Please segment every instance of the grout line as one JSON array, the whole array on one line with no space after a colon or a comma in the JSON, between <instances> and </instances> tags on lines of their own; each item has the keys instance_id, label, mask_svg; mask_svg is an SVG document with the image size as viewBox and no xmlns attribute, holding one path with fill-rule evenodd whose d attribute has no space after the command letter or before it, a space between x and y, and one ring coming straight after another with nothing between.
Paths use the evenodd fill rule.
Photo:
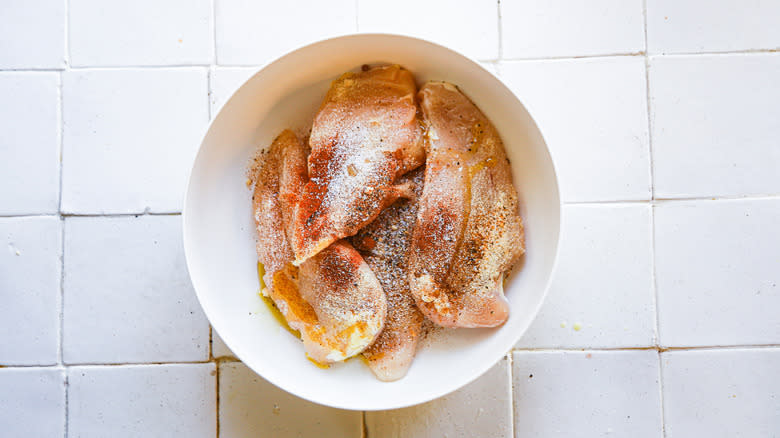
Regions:
<instances>
[{"instance_id":1,"label":"grout line","mask_svg":"<svg viewBox=\"0 0 780 438\"><path fill-rule=\"evenodd\" d=\"M360 0L354 0L355 2L355 32L359 34L359 8Z\"/></svg>"},{"instance_id":2,"label":"grout line","mask_svg":"<svg viewBox=\"0 0 780 438\"><path fill-rule=\"evenodd\" d=\"M47 217L114 217L137 216L171 216L180 215L180 212L171 212L163 213L149 212L127 213L112 213L108 214L90 213L58 213L42 213L20 214L7 214L9 215L0 214L0 219L7 218L24 218Z\"/></svg>"},{"instance_id":3,"label":"grout line","mask_svg":"<svg viewBox=\"0 0 780 438\"><path fill-rule=\"evenodd\" d=\"M63 40L65 52L65 65L64 69L70 68L71 60L70 37L69 32L70 34L70 0L64 0L65 6L65 10L64 33Z\"/></svg>"},{"instance_id":4,"label":"grout line","mask_svg":"<svg viewBox=\"0 0 780 438\"><path fill-rule=\"evenodd\" d=\"M655 160L653 146L653 121L650 85L650 60L648 55L649 47L648 37L647 0L642 0L645 50L644 60L645 66L646 96L649 164L651 196L653 203L650 209L651 261L651 285L653 292L653 301L655 321L654 332L655 343L658 348L657 352L658 362L658 386L660 417L662 437L666 438L666 429L664 411L664 389L662 355L660 339L660 324L659 299L656 265L656 243L655 202L656 198L655 181Z\"/></svg>"},{"instance_id":5,"label":"grout line","mask_svg":"<svg viewBox=\"0 0 780 438\"><path fill-rule=\"evenodd\" d=\"M572 60L581 60L607 58L615 58L636 57L645 55L644 50L639 52L623 52L599 54L588 55L562 56L531 57L513 58L503 58L499 60L502 62L509 62L514 63L538 61L549 61Z\"/></svg>"},{"instance_id":6,"label":"grout line","mask_svg":"<svg viewBox=\"0 0 780 438\"><path fill-rule=\"evenodd\" d=\"M214 66L211 66L207 72L207 113L209 122L213 121L212 120L212 116L211 102L213 90L212 89L212 77L214 73Z\"/></svg>"},{"instance_id":7,"label":"grout line","mask_svg":"<svg viewBox=\"0 0 780 438\"><path fill-rule=\"evenodd\" d=\"M210 4L211 8L210 20L210 24L212 40L212 60L211 65L216 65L217 61L217 45L216 41L217 37L216 24L216 0L211 0Z\"/></svg>"},{"instance_id":8,"label":"grout line","mask_svg":"<svg viewBox=\"0 0 780 438\"><path fill-rule=\"evenodd\" d=\"M657 203L669 202L692 201L729 201L752 200L768 200L780 198L780 194L750 194L752 195L732 196L708 196L698 197L694 196L688 197L679 197L673 198L661 197L657 197L653 200Z\"/></svg>"},{"instance_id":9,"label":"grout line","mask_svg":"<svg viewBox=\"0 0 780 438\"><path fill-rule=\"evenodd\" d=\"M699 351L697 350L706 351L729 350L752 349L773 349L780 348L780 344L748 344L744 345L726 345L720 346L716 345L702 346L697 346L693 347L689 346L681 347L678 346L674 347L659 347L659 352L663 353L667 352L684 351Z\"/></svg>"},{"instance_id":10,"label":"grout line","mask_svg":"<svg viewBox=\"0 0 780 438\"><path fill-rule=\"evenodd\" d=\"M63 172L64 132L64 110L63 87L63 75L61 72L58 76L58 154L58 169L59 173L58 176L59 182L58 205L57 210L59 216L62 211L63 180Z\"/></svg>"},{"instance_id":11,"label":"grout line","mask_svg":"<svg viewBox=\"0 0 780 438\"><path fill-rule=\"evenodd\" d=\"M660 348L660 323L659 300L658 284L657 280L656 263L656 241L655 206L653 205L650 209L650 224L651 228L650 232L651 238L651 258L650 262L651 268L651 284L653 295L654 317L654 338L656 346Z\"/></svg>"},{"instance_id":12,"label":"grout line","mask_svg":"<svg viewBox=\"0 0 780 438\"><path fill-rule=\"evenodd\" d=\"M694 201L708 202L719 201L741 201L764 200L773 200L780 199L780 194L761 194L759 195L735 196L711 197L691 197L669 198L660 198L640 200L605 200L583 201L564 201L562 205L602 205L625 204L641 204L660 205L672 203L682 203Z\"/></svg>"},{"instance_id":13,"label":"grout line","mask_svg":"<svg viewBox=\"0 0 780 438\"><path fill-rule=\"evenodd\" d=\"M219 362L212 360L216 369L215 380L216 414L216 438L219 438L220 434L220 402L221 404L220 395L220 371L221 367Z\"/></svg>"},{"instance_id":14,"label":"grout line","mask_svg":"<svg viewBox=\"0 0 780 438\"><path fill-rule=\"evenodd\" d=\"M64 121L63 73L70 69L71 60L70 33L70 0L63 0L65 5L63 42L64 48L64 67L58 76L58 95L59 127L58 149L59 171L58 216L60 223L60 278L58 303L59 309L58 344L58 363L65 367L64 376L64 429L63 436L67 438L69 433L69 376L68 369L64 363L64 308L65 252L65 221L61 214L62 210L62 201L64 189L63 178L64 132L65 128Z\"/></svg>"},{"instance_id":15,"label":"grout line","mask_svg":"<svg viewBox=\"0 0 780 438\"><path fill-rule=\"evenodd\" d=\"M501 0L497 0L497 20L498 42L498 60L502 59L503 55L503 27L501 9Z\"/></svg>"},{"instance_id":16,"label":"grout line","mask_svg":"<svg viewBox=\"0 0 780 438\"><path fill-rule=\"evenodd\" d=\"M0 68L0 73L19 73L17 72L26 73L24 72L31 73L58 72L63 72L67 67L55 68L45 68L27 67L25 68Z\"/></svg>"},{"instance_id":17,"label":"grout line","mask_svg":"<svg viewBox=\"0 0 780 438\"><path fill-rule=\"evenodd\" d=\"M366 411L362 411L361 420L362 425L361 434L361 438L368 438L368 431L366 419Z\"/></svg>"},{"instance_id":18,"label":"grout line","mask_svg":"<svg viewBox=\"0 0 780 438\"><path fill-rule=\"evenodd\" d=\"M64 345L64 291L65 269L64 263L65 259L65 223L64 219L60 217L59 221L60 231L60 243L59 266L60 270L59 274L58 315L59 321L58 328L58 342L57 363L63 365L64 363L63 355Z\"/></svg>"},{"instance_id":19,"label":"grout line","mask_svg":"<svg viewBox=\"0 0 780 438\"><path fill-rule=\"evenodd\" d=\"M213 329L209 323L209 361L214 361L213 348Z\"/></svg>"},{"instance_id":20,"label":"grout line","mask_svg":"<svg viewBox=\"0 0 780 438\"><path fill-rule=\"evenodd\" d=\"M660 351L658 352L659 378L659 391L660 411L660 415L662 430L662 436L665 438L666 436L665 419L664 410L665 412L664 397L663 368L662 359L662 355Z\"/></svg>"},{"instance_id":21,"label":"grout line","mask_svg":"<svg viewBox=\"0 0 780 438\"><path fill-rule=\"evenodd\" d=\"M136 217L143 216L180 216L182 212L138 212L136 213L104 213L106 214L98 213L62 213L61 215L64 217L127 217L132 216Z\"/></svg>"},{"instance_id":22,"label":"grout line","mask_svg":"<svg viewBox=\"0 0 780 438\"><path fill-rule=\"evenodd\" d=\"M664 347L656 346L634 347L542 347L516 348L511 351L515 352L593 352L648 351L657 351L661 353L681 351L708 351L729 350L752 349L775 349L780 348L780 344L746 344L742 345L718 345L696 346L682 346Z\"/></svg>"},{"instance_id":23,"label":"grout line","mask_svg":"<svg viewBox=\"0 0 780 438\"><path fill-rule=\"evenodd\" d=\"M515 399L514 374L513 356L513 352L509 351L507 354L507 363L509 370L508 376L509 380L510 404L510 436L514 437L515 433L514 429L516 404Z\"/></svg>"},{"instance_id":24,"label":"grout line","mask_svg":"<svg viewBox=\"0 0 780 438\"><path fill-rule=\"evenodd\" d=\"M69 371L68 373L69 368L65 367L64 370L65 399L64 408L64 414L65 418L64 425L65 429L64 433L64 437L67 438L68 434L69 424Z\"/></svg>"},{"instance_id":25,"label":"grout line","mask_svg":"<svg viewBox=\"0 0 780 438\"><path fill-rule=\"evenodd\" d=\"M693 56L711 56L748 55L775 54L780 53L780 45L779 47L768 49L749 49L725 51L710 51L688 52L662 53L649 53L648 55L652 57L670 57Z\"/></svg>"},{"instance_id":26,"label":"grout line","mask_svg":"<svg viewBox=\"0 0 780 438\"><path fill-rule=\"evenodd\" d=\"M648 140L649 171L651 195L651 199L656 199L655 182L654 158L652 122L652 110L649 73L650 67L650 62L648 57L646 54L644 57L646 90L646 104L647 118Z\"/></svg>"},{"instance_id":27,"label":"grout line","mask_svg":"<svg viewBox=\"0 0 780 438\"><path fill-rule=\"evenodd\" d=\"M57 363L43 365L41 364L0 364L0 370L7 369L5 370L14 369L62 369L64 370L68 368L65 365Z\"/></svg>"},{"instance_id":28,"label":"grout line","mask_svg":"<svg viewBox=\"0 0 780 438\"><path fill-rule=\"evenodd\" d=\"M238 359L233 360L232 358L224 360L219 359L200 361L180 361L158 362L133 362L111 363L87 362L78 362L68 363L64 365L66 368L71 367L138 367L149 366L172 365L201 365L214 363L231 362L239 362Z\"/></svg>"}]
</instances>

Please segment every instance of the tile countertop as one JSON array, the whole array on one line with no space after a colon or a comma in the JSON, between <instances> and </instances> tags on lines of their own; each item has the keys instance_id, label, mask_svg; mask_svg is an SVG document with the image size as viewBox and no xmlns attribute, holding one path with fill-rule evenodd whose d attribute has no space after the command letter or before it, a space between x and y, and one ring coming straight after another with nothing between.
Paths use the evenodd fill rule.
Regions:
<instances>
[{"instance_id":1,"label":"tile countertop","mask_svg":"<svg viewBox=\"0 0 780 438\"><path fill-rule=\"evenodd\" d=\"M265 436L372 437L562 437L603 435L641 437L780 437L780 81L780 2L723 0L445 1L312 0L268 3L243 0L144 0L106 3L98 0L7 0L0 5L0 306L0 433L8 437ZM560 173L564 218L560 265L542 312L515 349L476 382L444 398L402 410L363 413L331 409L302 401L273 387L236 360L209 327L185 273L179 215L186 175L205 125L231 92L262 63L306 41L357 31L384 31L413 34L449 45L483 62L517 92L544 131Z\"/></svg>"}]
</instances>

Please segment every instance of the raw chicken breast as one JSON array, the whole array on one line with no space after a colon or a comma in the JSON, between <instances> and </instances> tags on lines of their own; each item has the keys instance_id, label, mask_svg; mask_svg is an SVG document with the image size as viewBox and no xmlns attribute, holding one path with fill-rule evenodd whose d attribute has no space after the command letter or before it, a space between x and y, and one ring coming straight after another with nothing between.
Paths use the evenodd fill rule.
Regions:
<instances>
[{"instance_id":1,"label":"raw chicken breast","mask_svg":"<svg viewBox=\"0 0 780 438\"><path fill-rule=\"evenodd\" d=\"M524 232L518 209L518 201L504 147L495 128L476 106L453 85L442 82L428 82L420 91L419 96L424 119L427 126L426 139L427 156L424 185L409 254L411 291L420 310L437 325L448 327L490 327L500 325L508 318L509 308L502 287L503 278L524 252Z\"/></svg>"},{"instance_id":2,"label":"raw chicken breast","mask_svg":"<svg viewBox=\"0 0 780 438\"><path fill-rule=\"evenodd\" d=\"M311 154L308 159L309 181L306 185L295 213L292 244L295 255L295 264L299 264L339 239L353 235L361 228L376 218L380 211L407 192L406 187L394 185L397 177L421 165L425 159L415 100L416 86L411 73L395 65L372 68L359 73L346 73L333 82L314 120L310 138Z\"/></svg>"},{"instance_id":3,"label":"raw chicken breast","mask_svg":"<svg viewBox=\"0 0 780 438\"><path fill-rule=\"evenodd\" d=\"M255 188L253 200L258 239L257 250L259 260L264 266L264 294L270 297L292 328L299 331L309 358L321 363L340 361L361 352L373 342L381 331L386 317L387 307L386 298L379 282L359 253L346 242L336 242L298 267L292 265L293 256L289 241L291 215L306 181L306 149L292 131L285 130L274 141L269 149L259 156L255 165Z\"/></svg>"},{"instance_id":4,"label":"raw chicken breast","mask_svg":"<svg viewBox=\"0 0 780 438\"><path fill-rule=\"evenodd\" d=\"M388 381L398 380L406 374L414 358L421 335L424 317L417 307L410 291L408 279L409 268L407 255L417 212L417 198L422 192L424 169L419 168L399 178L399 183L409 184L415 196L410 199L401 199L383 211L374 221L358 232L351 240L378 278L387 297L388 314L384 328L374 343L363 352L369 367L379 380Z\"/></svg>"},{"instance_id":5,"label":"raw chicken breast","mask_svg":"<svg viewBox=\"0 0 780 438\"><path fill-rule=\"evenodd\" d=\"M272 143L270 147L264 150L256 157L251 176L254 183L253 206L257 235L257 242L256 246L259 262L263 264L265 272L264 283L271 286L274 273L284 268L293 258L292 249L287 238L291 212L303 185L306 180L306 149L293 132L285 129Z\"/></svg>"}]
</instances>

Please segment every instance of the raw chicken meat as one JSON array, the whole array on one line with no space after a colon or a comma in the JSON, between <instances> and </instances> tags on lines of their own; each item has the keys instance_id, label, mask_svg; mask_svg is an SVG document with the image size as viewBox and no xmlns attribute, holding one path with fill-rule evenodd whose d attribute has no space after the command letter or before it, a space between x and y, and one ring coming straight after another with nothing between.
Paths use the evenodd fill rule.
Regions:
<instances>
[{"instance_id":1,"label":"raw chicken meat","mask_svg":"<svg viewBox=\"0 0 780 438\"><path fill-rule=\"evenodd\" d=\"M265 274L263 279L266 285L271 285L274 273L283 269L294 258L288 238L291 212L303 185L307 181L306 168L306 149L293 132L285 129L272 143L270 147L260 152L254 163L251 177L254 183L253 206L257 235L256 247L259 261L264 266Z\"/></svg>"},{"instance_id":2,"label":"raw chicken meat","mask_svg":"<svg viewBox=\"0 0 780 438\"><path fill-rule=\"evenodd\" d=\"M333 82L314 120L310 138L311 154L308 160L309 180L295 212L292 241L296 265L301 263L339 239L353 235L361 228L376 218L380 211L408 192L408 187L395 185L396 178L424 163L424 150L415 101L416 87L412 74L396 65L371 68L359 73L346 73Z\"/></svg>"},{"instance_id":3,"label":"raw chicken meat","mask_svg":"<svg viewBox=\"0 0 780 438\"><path fill-rule=\"evenodd\" d=\"M360 252L379 280L387 297L388 314L384 328L374 343L363 352L369 367L379 380L388 381L398 380L406 374L413 360L421 334L424 317L417 307L409 289L407 254L417 213L417 198L422 192L424 169L419 168L399 178L399 183L409 184L415 196L410 199L401 199L386 209L372 222L351 238L352 243Z\"/></svg>"},{"instance_id":4,"label":"raw chicken meat","mask_svg":"<svg viewBox=\"0 0 780 438\"><path fill-rule=\"evenodd\" d=\"M285 130L274 141L269 149L259 156L255 164L253 205L258 237L257 249L258 259L265 267L264 282L267 287L262 292L271 297L290 327L300 332L307 355L316 362L325 363L340 361L360 353L374 341L383 328L387 311L386 298L379 282L359 253L347 242L336 242L298 267L292 265L293 255L289 243L290 217L306 181L306 149L293 132Z\"/></svg>"},{"instance_id":5,"label":"raw chicken meat","mask_svg":"<svg viewBox=\"0 0 780 438\"><path fill-rule=\"evenodd\" d=\"M425 180L409 255L411 291L420 310L437 325L448 327L493 327L501 324L508 318L509 308L503 293L503 278L524 252L524 232L518 209L518 201L504 147L495 128L479 109L451 83L429 82L420 90L419 98L427 129L425 146L427 153Z\"/></svg>"}]
</instances>

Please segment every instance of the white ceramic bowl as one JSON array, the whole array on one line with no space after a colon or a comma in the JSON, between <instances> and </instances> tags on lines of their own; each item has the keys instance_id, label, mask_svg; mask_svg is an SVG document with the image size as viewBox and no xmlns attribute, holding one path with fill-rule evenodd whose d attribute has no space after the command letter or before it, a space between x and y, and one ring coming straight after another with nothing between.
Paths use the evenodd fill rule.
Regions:
<instances>
[{"instance_id":1,"label":"white ceramic bowl","mask_svg":"<svg viewBox=\"0 0 780 438\"><path fill-rule=\"evenodd\" d=\"M183 214L184 243L188 267L198 298L210 322L237 357L266 380L291 393L317 403L345 409L370 410L398 408L428 401L456 390L484 373L508 352L531 323L544 298L555 263L560 229L560 200L554 167L541 133L520 101L499 79L472 60L440 45L410 37L380 34L360 34L329 39L300 48L268 64L248 80L222 108L205 135L191 173ZM346 71L379 62L399 64L412 71L419 84L431 79L450 81L460 87L495 124L503 140L511 163L526 229L527 252L507 284L506 293L512 309L508 321L497 329L463 329L434 335L423 344L406 378L390 383L379 382L361 361L353 360L321 370L305 358L301 342L279 326L259 296L250 190L246 186L246 167L258 146L266 146L284 128L307 128L331 81Z\"/></svg>"}]
</instances>

